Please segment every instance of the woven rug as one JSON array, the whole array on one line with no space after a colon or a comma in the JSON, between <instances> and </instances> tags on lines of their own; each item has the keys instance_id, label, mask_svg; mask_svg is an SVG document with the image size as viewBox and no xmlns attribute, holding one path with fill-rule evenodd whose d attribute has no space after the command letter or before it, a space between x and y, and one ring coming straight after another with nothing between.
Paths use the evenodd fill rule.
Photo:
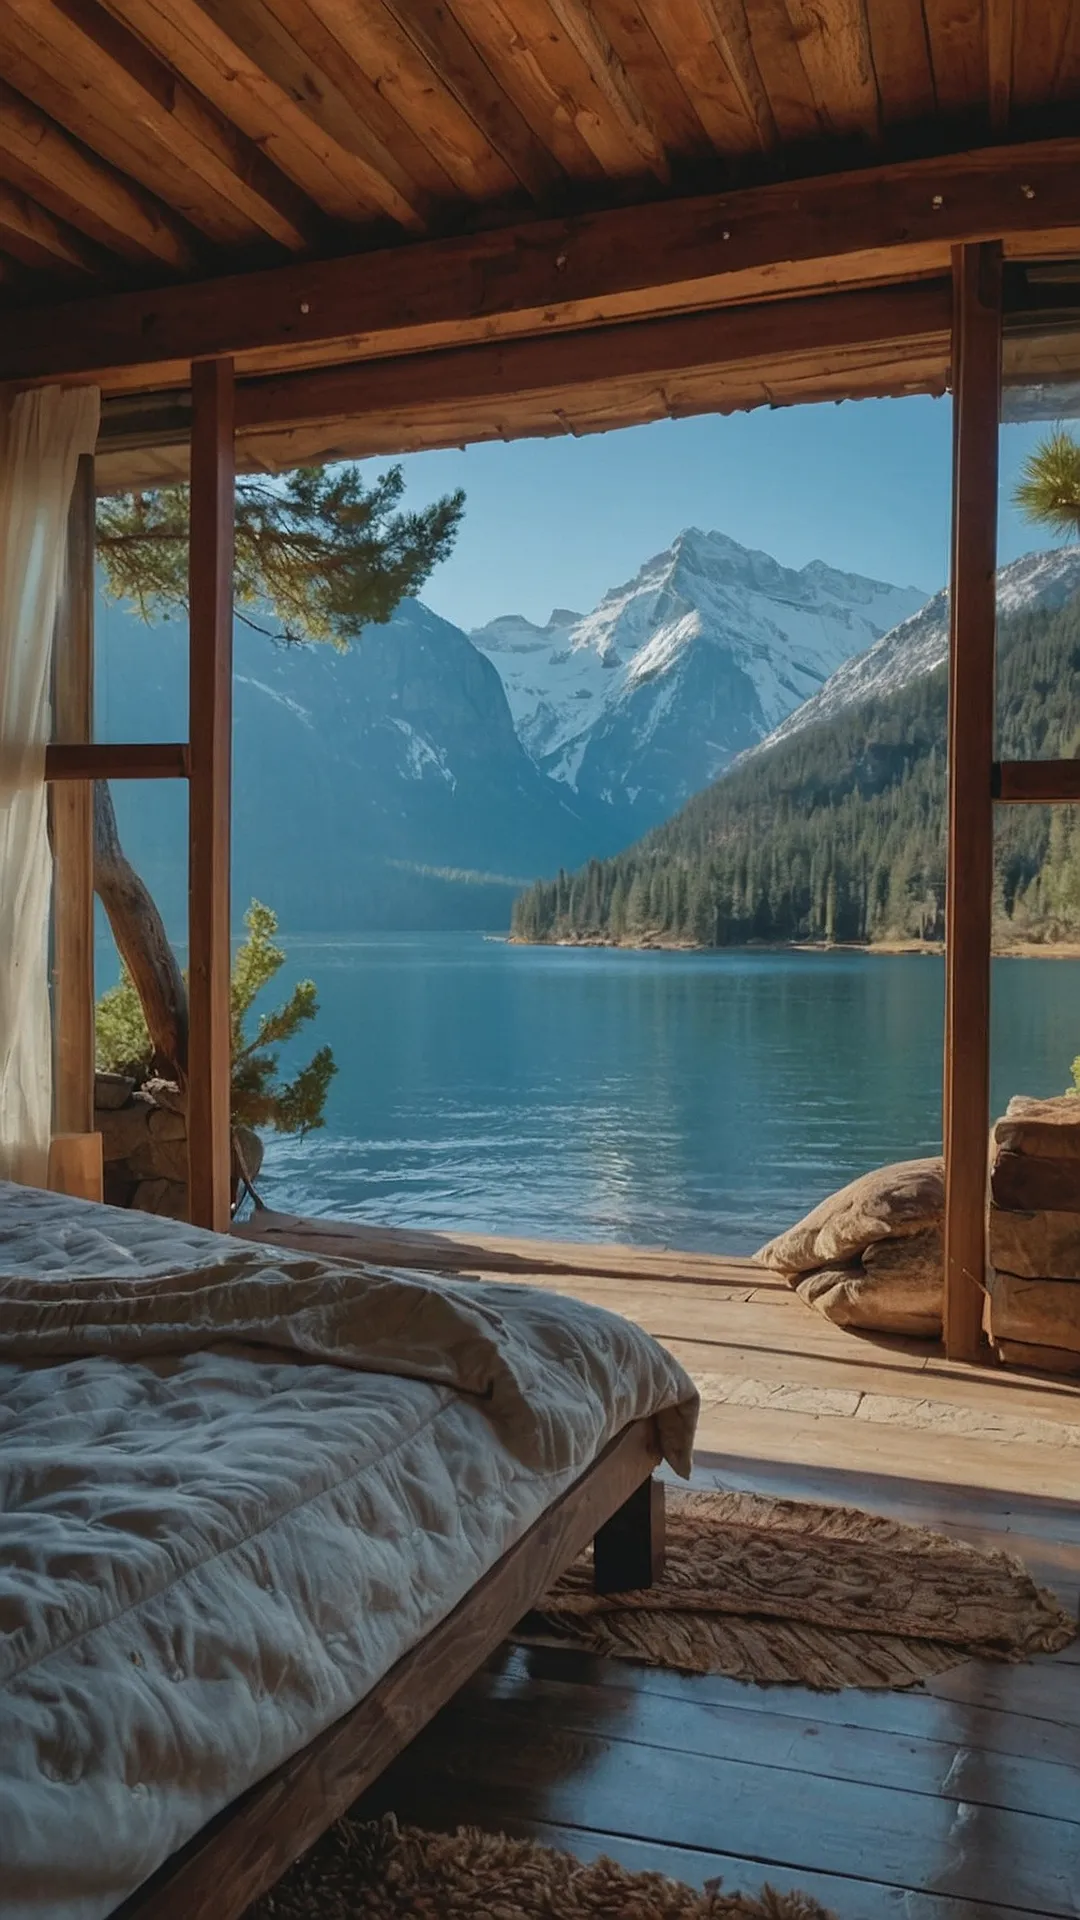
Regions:
<instances>
[{"instance_id":1,"label":"woven rug","mask_svg":"<svg viewBox=\"0 0 1080 1920\"><path fill-rule=\"evenodd\" d=\"M523 1623L517 1637L697 1673L714 1673L762 1683L790 1683L817 1689L907 1687L974 1656L1014 1662L1062 1648L1076 1636L1076 1623L1013 1555L973 1547L926 1529L857 1510L723 1492L682 1493L668 1489L666 1572L654 1588L600 1597L592 1589L591 1553L574 1564Z\"/></svg>"},{"instance_id":2,"label":"woven rug","mask_svg":"<svg viewBox=\"0 0 1080 1920\"><path fill-rule=\"evenodd\" d=\"M758 1897L724 1893L718 1881L702 1892L653 1872L630 1872L604 1857L586 1865L548 1847L464 1828L447 1836L399 1826L391 1815L370 1824L344 1817L284 1877L273 1891L248 1910L245 1920L833 1920L817 1902L799 1893L781 1895L765 1887Z\"/></svg>"}]
</instances>

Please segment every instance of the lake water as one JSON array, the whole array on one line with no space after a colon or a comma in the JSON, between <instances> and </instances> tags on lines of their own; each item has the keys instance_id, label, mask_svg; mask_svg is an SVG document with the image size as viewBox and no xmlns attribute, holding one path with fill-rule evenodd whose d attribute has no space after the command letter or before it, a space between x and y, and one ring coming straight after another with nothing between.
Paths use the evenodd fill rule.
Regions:
<instances>
[{"instance_id":1,"label":"lake water","mask_svg":"<svg viewBox=\"0 0 1080 1920\"><path fill-rule=\"evenodd\" d=\"M286 978L314 977L321 1001L317 1037L332 1044L339 1066L325 1128L302 1141L271 1139L260 1186L272 1206L390 1224L681 1246L728 1253L748 1252L852 1176L885 1161L939 1151L943 966L939 957L758 951L682 954L513 947L472 934L289 939ZM1060 1093L1080 1044L1080 962L1001 960L994 964L994 1111L1014 1092Z\"/></svg>"}]
</instances>

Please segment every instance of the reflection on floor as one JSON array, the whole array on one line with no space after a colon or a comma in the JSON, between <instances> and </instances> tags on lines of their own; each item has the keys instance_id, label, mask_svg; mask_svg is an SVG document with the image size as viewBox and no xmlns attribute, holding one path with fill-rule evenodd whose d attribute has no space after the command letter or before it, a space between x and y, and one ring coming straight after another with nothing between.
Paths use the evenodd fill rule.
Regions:
<instances>
[{"instance_id":1,"label":"reflection on floor","mask_svg":"<svg viewBox=\"0 0 1080 1920\"><path fill-rule=\"evenodd\" d=\"M675 1675L548 1649L504 1649L450 1704L361 1803L432 1827L468 1823L543 1839L587 1858L600 1851L701 1884L720 1875L726 1888L803 1887L845 1920L1017 1920L1020 1915L1080 1916L1080 1642L1060 1655L1019 1668L969 1662L913 1692L820 1694ZM517 1280L586 1298L629 1315L662 1339L695 1375L704 1396L696 1474L699 1482L859 1505L1017 1552L1075 1613L1080 1595L1080 1393L1075 1383L985 1368L952 1368L930 1344L860 1338L831 1327L780 1284L743 1261L632 1249L410 1234L264 1215L241 1232L335 1254Z\"/></svg>"}]
</instances>

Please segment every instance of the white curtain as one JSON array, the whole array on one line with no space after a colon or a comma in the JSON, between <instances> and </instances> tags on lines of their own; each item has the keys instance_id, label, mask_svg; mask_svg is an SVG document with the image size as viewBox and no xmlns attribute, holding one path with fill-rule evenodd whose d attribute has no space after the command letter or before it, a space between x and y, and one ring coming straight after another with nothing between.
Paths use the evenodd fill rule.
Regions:
<instances>
[{"instance_id":1,"label":"white curtain","mask_svg":"<svg viewBox=\"0 0 1080 1920\"><path fill-rule=\"evenodd\" d=\"M94 451L100 401L96 388L47 388L0 400L0 1177L35 1185L45 1185L52 1107L51 1035L48 986L48 918L52 866L47 834L44 756L50 729L49 685L54 625L64 566L67 516L79 455Z\"/></svg>"}]
</instances>

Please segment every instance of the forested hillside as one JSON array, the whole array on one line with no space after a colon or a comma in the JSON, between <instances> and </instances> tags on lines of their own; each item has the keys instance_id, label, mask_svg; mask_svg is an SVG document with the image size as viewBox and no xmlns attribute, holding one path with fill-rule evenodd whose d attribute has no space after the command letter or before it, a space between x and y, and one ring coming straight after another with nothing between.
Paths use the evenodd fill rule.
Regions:
<instances>
[{"instance_id":1,"label":"forested hillside","mask_svg":"<svg viewBox=\"0 0 1080 1920\"><path fill-rule=\"evenodd\" d=\"M942 938L944 900L946 673L943 667L888 695L796 734L724 774L667 822L622 854L529 888L514 905L513 932L519 939L693 943L713 947L755 941L882 941ZM998 753L1001 758L1072 757L1080 751L1080 600L1079 596L1059 611L1029 613L1002 625L998 655ZM1080 830L1072 808L1008 808L998 810L997 935L1006 941L1080 938Z\"/></svg>"}]
</instances>

